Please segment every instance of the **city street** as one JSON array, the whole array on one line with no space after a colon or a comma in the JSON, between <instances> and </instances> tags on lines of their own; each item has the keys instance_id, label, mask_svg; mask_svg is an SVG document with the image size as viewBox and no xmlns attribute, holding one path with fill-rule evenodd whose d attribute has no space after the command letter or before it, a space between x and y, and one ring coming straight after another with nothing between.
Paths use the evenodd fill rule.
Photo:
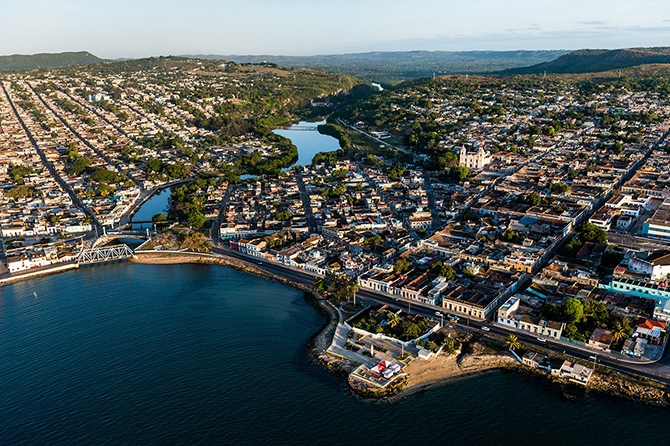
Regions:
<instances>
[{"instance_id":1,"label":"city street","mask_svg":"<svg viewBox=\"0 0 670 446\"><path fill-rule=\"evenodd\" d=\"M491 321L472 318L459 313L450 313L439 307L422 304L418 302L367 290L361 290L355 294L360 302L376 305L386 305L436 320L442 320L435 314L437 310L446 316L456 316L460 319L457 324L445 323L456 326L460 330L485 337L492 335L506 337L510 334L515 334L522 343L549 350L557 354L563 353L584 360L593 361L592 357L597 357L597 364L604 365L616 370L629 373L633 373L665 383L670 385L670 357L667 348L659 362L647 364L641 363L632 358L620 357L594 349L567 342L549 338L546 342L538 341L537 337L529 333L498 325ZM256 258L256 266L278 275L307 284L312 284L317 276L308 272L266 261ZM221 248L214 248L213 252L227 257L249 262L254 261L252 257L229 249ZM482 327L488 327L490 331L482 331Z\"/></svg>"}]
</instances>

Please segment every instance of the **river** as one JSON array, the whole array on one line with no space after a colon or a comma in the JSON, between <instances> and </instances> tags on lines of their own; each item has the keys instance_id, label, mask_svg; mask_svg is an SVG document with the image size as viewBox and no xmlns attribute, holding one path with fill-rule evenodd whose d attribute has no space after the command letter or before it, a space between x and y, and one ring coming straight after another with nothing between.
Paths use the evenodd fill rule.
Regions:
<instances>
[{"instance_id":1,"label":"river","mask_svg":"<svg viewBox=\"0 0 670 446\"><path fill-rule=\"evenodd\" d=\"M299 157L295 165L305 166L311 164L312 159L317 153L334 151L340 148L338 140L330 136L321 134L317 131L307 130L278 129L273 131L273 133L291 139L298 149ZM313 127L326 123L326 121L314 122L300 122L290 127Z\"/></svg>"},{"instance_id":2,"label":"river","mask_svg":"<svg viewBox=\"0 0 670 446\"><path fill-rule=\"evenodd\" d=\"M169 206L169 201L171 194L171 188L166 188L157 192L143 204L133 216L131 222L146 222L152 220L152 216L161 212L167 214L167 210ZM152 228L152 224L136 224L132 224L132 229L137 229Z\"/></svg>"},{"instance_id":3,"label":"river","mask_svg":"<svg viewBox=\"0 0 670 446\"><path fill-rule=\"evenodd\" d=\"M0 287L0 445L130 445L149 444L296 445L430 444L489 445L526 444L561 445L573 443L595 445L666 441L668 411L604 396L583 396L569 403L545 380L503 371L456 380L387 402L366 402L348 393L344 379L310 361L304 346L326 318L303 300L297 289L215 265L143 265L124 262L82 268L78 270Z\"/></svg>"}]
</instances>

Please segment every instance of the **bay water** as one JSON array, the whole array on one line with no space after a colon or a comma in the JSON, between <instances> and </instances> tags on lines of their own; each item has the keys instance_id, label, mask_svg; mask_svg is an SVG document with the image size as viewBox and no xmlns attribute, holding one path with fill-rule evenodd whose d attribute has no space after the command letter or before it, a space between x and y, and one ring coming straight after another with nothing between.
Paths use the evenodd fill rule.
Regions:
<instances>
[{"instance_id":1,"label":"bay water","mask_svg":"<svg viewBox=\"0 0 670 446\"><path fill-rule=\"evenodd\" d=\"M608 445L666 441L669 409L656 408L601 395L585 395L569 403L548 381L511 372L495 372L451 381L387 401L365 401L349 393L345 379L311 361L305 346L325 321L325 316L307 303L299 290L220 266L206 265L148 265L123 262L93 266L0 287L0 445L142 445L146 444L297 445L434 444L446 445L567 444Z\"/></svg>"}]
</instances>

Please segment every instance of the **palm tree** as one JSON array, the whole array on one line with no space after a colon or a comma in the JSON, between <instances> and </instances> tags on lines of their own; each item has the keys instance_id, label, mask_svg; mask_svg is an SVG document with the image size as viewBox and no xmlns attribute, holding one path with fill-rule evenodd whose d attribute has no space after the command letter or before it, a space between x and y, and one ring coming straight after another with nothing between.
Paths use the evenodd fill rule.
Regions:
<instances>
[{"instance_id":1,"label":"palm tree","mask_svg":"<svg viewBox=\"0 0 670 446\"><path fill-rule=\"evenodd\" d=\"M347 285L347 295L349 296L353 296L354 305L356 305L356 294L355 294L360 288L358 282L354 280L355 281L349 281Z\"/></svg>"},{"instance_id":2,"label":"palm tree","mask_svg":"<svg viewBox=\"0 0 670 446\"><path fill-rule=\"evenodd\" d=\"M392 328L396 326L397 326L400 321L399 317L395 314L392 314L387 320L387 324Z\"/></svg>"},{"instance_id":3,"label":"palm tree","mask_svg":"<svg viewBox=\"0 0 670 446\"><path fill-rule=\"evenodd\" d=\"M327 289L325 282L326 281L322 278L317 278L314 283L314 284L316 288L317 292L322 293L326 291Z\"/></svg>"},{"instance_id":4,"label":"palm tree","mask_svg":"<svg viewBox=\"0 0 670 446\"><path fill-rule=\"evenodd\" d=\"M626 329L620 324L617 323L614 327L612 333L612 339L616 342L626 339L628 337Z\"/></svg>"},{"instance_id":5,"label":"palm tree","mask_svg":"<svg viewBox=\"0 0 670 446\"><path fill-rule=\"evenodd\" d=\"M348 285L348 293L349 295L353 295L360 290L360 287L357 281L350 281Z\"/></svg>"},{"instance_id":6,"label":"palm tree","mask_svg":"<svg viewBox=\"0 0 670 446\"><path fill-rule=\"evenodd\" d=\"M522 346L518 340L517 336L511 334L506 338L505 343L508 348L513 351L518 349Z\"/></svg>"}]
</instances>

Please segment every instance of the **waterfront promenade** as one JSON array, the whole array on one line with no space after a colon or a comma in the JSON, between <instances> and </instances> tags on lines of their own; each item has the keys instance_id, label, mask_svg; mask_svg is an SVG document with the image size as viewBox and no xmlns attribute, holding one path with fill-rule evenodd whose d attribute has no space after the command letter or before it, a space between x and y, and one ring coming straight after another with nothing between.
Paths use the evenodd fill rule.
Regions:
<instances>
[{"instance_id":1,"label":"waterfront promenade","mask_svg":"<svg viewBox=\"0 0 670 446\"><path fill-rule=\"evenodd\" d=\"M459 314L459 322L445 324L459 330L497 342L511 333L516 335L522 343L559 354L566 354L587 361L593 361L592 357L597 356L597 364L621 371L634 374L670 384L670 359L664 350L660 358L653 361L643 361L606 353L590 348L559 340L539 341L533 334L500 326L492 322L467 317ZM210 254L169 251L144 252L141 262L156 263L214 263L238 267L246 265L243 269L247 272L258 274L268 273L270 278L281 278L285 281L306 290L311 288L317 275L304 270L266 261L215 245ZM419 303L369 290L362 290L356 293L359 301L366 304L384 305L405 310L438 321L442 320L435 313L440 311L447 315L443 308ZM76 263L66 265L56 265L18 275L13 275L0 281L0 285L16 280L20 280L77 268ZM152 261L150 257L158 257L159 261ZM485 332L481 328L485 326L490 330Z\"/></svg>"}]
</instances>

